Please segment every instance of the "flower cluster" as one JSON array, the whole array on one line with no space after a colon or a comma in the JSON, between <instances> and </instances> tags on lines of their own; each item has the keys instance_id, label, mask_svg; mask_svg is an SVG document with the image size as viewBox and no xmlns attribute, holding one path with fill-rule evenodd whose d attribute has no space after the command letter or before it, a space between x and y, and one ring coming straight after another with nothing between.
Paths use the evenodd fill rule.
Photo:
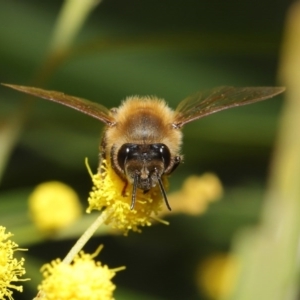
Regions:
<instances>
[{"instance_id":1,"label":"flower cluster","mask_svg":"<svg viewBox=\"0 0 300 300\"><path fill-rule=\"evenodd\" d=\"M168 195L169 200L172 204L172 213L183 213L192 215L196 215L203 214L211 203L216 201L220 199L223 193L223 189L222 184L218 177L212 173L205 173L200 176L190 176L185 180L181 189ZM165 210L162 214L169 214L169 211Z\"/></svg>"},{"instance_id":2,"label":"flower cluster","mask_svg":"<svg viewBox=\"0 0 300 300\"><path fill-rule=\"evenodd\" d=\"M137 189L135 207L131 211L130 207L132 196L132 187L129 183L124 196L122 192L124 188L124 182L113 170L107 161L103 161L101 167L101 172L93 175L88 165L87 166L93 182L93 187L88 200L89 206L86 212L90 212L94 209L101 210L104 208L109 208L110 213L105 223L110 225L114 228L123 231L126 236L129 230L141 232L140 226L150 226L154 220L160 220L157 216L162 209L163 201L159 186L152 188L149 192L145 193L141 190ZM164 177L164 185L167 186L167 181Z\"/></svg>"},{"instance_id":3,"label":"flower cluster","mask_svg":"<svg viewBox=\"0 0 300 300\"><path fill-rule=\"evenodd\" d=\"M32 220L40 231L47 234L63 228L69 225L79 218L82 210L79 199L76 193L72 188L65 184L57 181L49 181L38 185L33 191L29 197L29 207Z\"/></svg>"},{"instance_id":4,"label":"flower cluster","mask_svg":"<svg viewBox=\"0 0 300 300\"><path fill-rule=\"evenodd\" d=\"M20 250L25 250L18 248L17 244L9 239L13 235L10 233L5 233L5 227L0 226L0 299L4 299L6 296L9 300L13 299L12 295L13 293L12 289L22 292L22 286L17 286L11 282L23 281L27 279L19 279L26 273L24 267L23 268L24 262L24 258L17 260L14 256L14 252Z\"/></svg>"},{"instance_id":5,"label":"flower cluster","mask_svg":"<svg viewBox=\"0 0 300 300\"><path fill-rule=\"evenodd\" d=\"M229 254L223 253L218 253L208 257L203 261L199 267L197 274L197 284L200 291L205 292L210 299L227 299L231 294L238 277L239 269L239 261L237 257Z\"/></svg>"},{"instance_id":6,"label":"flower cluster","mask_svg":"<svg viewBox=\"0 0 300 300\"><path fill-rule=\"evenodd\" d=\"M111 280L117 271L124 269L124 267L116 269L110 269L105 265L103 265L99 262L94 261L94 257L98 255L102 247L99 247L94 254L87 254L82 251L75 257L72 264L65 264L58 259L53 261L49 264L44 265L42 268L44 279L38 288L40 292L36 299L53 300L96 300L100 299L105 300L112 300L115 287Z\"/></svg>"}]
</instances>

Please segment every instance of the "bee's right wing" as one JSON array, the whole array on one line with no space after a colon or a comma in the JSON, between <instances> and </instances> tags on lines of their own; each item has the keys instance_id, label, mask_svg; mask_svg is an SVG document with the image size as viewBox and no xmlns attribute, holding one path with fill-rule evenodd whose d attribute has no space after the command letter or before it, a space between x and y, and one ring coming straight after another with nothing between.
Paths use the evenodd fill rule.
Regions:
<instances>
[{"instance_id":1,"label":"bee's right wing","mask_svg":"<svg viewBox=\"0 0 300 300\"><path fill-rule=\"evenodd\" d=\"M281 93L286 89L283 87L238 87L222 86L206 91L197 93L188 97L179 103L175 111L175 120L173 125L178 128L190 122L225 109L241 106L249 104L268 99Z\"/></svg>"},{"instance_id":2,"label":"bee's right wing","mask_svg":"<svg viewBox=\"0 0 300 300\"><path fill-rule=\"evenodd\" d=\"M23 86L8 84L1 84L3 85L22 92L38 97L59 103L72 108L90 116L99 120L109 126L115 125L115 121L111 114L109 109L102 105L98 103L92 102L88 100L73 96L67 95L61 92L45 90L43 89L33 87Z\"/></svg>"}]
</instances>

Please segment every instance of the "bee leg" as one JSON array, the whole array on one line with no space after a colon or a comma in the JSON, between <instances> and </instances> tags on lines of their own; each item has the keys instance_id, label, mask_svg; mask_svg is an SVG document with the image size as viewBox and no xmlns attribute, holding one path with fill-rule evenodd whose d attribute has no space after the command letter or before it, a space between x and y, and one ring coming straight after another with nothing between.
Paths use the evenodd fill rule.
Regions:
<instances>
[{"instance_id":1,"label":"bee leg","mask_svg":"<svg viewBox=\"0 0 300 300\"><path fill-rule=\"evenodd\" d=\"M126 190L128 185L128 181L126 179L124 186L122 190L122 196L125 197L126 197Z\"/></svg>"},{"instance_id":2,"label":"bee leg","mask_svg":"<svg viewBox=\"0 0 300 300\"><path fill-rule=\"evenodd\" d=\"M135 205L136 199L137 182L139 175L137 172L134 177L133 187L132 194L132 199L131 201L130 210L133 210Z\"/></svg>"},{"instance_id":3,"label":"bee leg","mask_svg":"<svg viewBox=\"0 0 300 300\"><path fill-rule=\"evenodd\" d=\"M161 192L161 194L162 194L166 205L169 211L171 211L172 210L169 204L165 190L164 186L163 185L162 181L160 177L158 177L158 181Z\"/></svg>"},{"instance_id":4,"label":"bee leg","mask_svg":"<svg viewBox=\"0 0 300 300\"><path fill-rule=\"evenodd\" d=\"M159 174L158 175L158 171L155 167L155 171L157 178L157 179L161 193L163 197L165 203L169 211L171 211L172 210L169 204L165 189L161 178Z\"/></svg>"}]
</instances>

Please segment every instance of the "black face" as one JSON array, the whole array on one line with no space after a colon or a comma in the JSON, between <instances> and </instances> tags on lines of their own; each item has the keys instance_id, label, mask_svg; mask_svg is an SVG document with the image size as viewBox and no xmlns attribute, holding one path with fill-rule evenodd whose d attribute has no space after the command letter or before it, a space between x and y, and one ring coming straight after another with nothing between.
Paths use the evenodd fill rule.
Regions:
<instances>
[{"instance_id":1,"label":"black face","mask_svg":"<svg viewBox=\"0 0 300 300\"><path fill-rule=\"evenodd\" d=\"M167 146L163 144L152 144L148 145L127 143L122 146L119 151L117 156L118 158L118 163L120 167L125 173L127 177L130 181L134 182L134 178L137 178L137 188L147 191L149 190L157 184L157 178L162 176L165 169L169 166L171 158L170 156L170 152Z\"/></svg>"},{"instance_id":2,"label":"black face","mask_svg":"<svg viewBox=\"0 0 300 300\"><path fill-rule=\"evenodd\" d=\"M131 208L134 208L136 188L142 189L145 193L148 191L158 183L168 208L170 209L166 196L162 182L161 177L170 164L171 162L171 155L167 146L160 143L147 145L143 144L139 144L125 143L120 149L117 156L119 167L124 171L127 178L133 185L133 192Z\"/></svg>"}]
</instances>

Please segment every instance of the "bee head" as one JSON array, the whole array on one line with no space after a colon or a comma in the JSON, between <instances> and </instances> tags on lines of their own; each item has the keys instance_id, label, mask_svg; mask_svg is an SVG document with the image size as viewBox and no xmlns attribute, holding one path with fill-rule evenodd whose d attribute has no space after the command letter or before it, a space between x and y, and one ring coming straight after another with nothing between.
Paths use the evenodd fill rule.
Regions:
<instances>
[{"instance_id":1,"label":"bee head","mask_svg":"<svg viewBox=\"0 0 300 300\"><path fill-rule=\"evenodd\" d=\"M170 164L171 160L171 155L167 146L161 143L151 144L141 144L125 143L120 149L117 156L119 166L124 172L128 180L133 186L131 209L134 208L136 197L136 189L138 188L144 191L145 193L158 184L163 196L168 209L171 209L167 200L166 194L161 177Z\"/></svg>"}]
</instances>

